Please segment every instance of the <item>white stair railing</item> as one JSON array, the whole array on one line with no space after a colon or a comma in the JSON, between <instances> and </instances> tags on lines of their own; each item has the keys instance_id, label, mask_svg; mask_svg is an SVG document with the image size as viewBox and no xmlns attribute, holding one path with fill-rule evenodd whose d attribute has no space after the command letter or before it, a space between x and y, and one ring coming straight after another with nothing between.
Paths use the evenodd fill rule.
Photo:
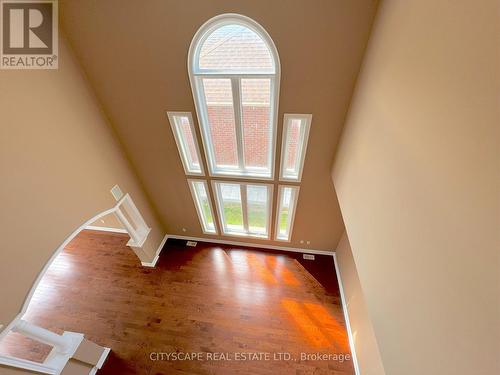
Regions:
<instances>
[{"instance_id":1,"label":"white stair railing","mask_svg":"<svg viewBox=\"0 0 500 375\"><path fill-rule=\"evenodd\" d=\"M34 340L44 343L53 347L53 348L43 363L36 362L10 356L0 355L0 364L45 374L60 374L63 369L69 360L74 354L85 337L82 333L65 332L61 335L27 322L21 319L12 327L12 331L21 334Z\"/></svg>"},{"instance_id":2,"label":"white stair railing","mask_svg":"<svg viewBox=\"0 0 500 375\"><path fill-rule=\"evenodd\" d=\"M34 372L44 374L52 374L56 375L60 373L60 370L50 366L44 365L46 364L31 361L10 356L0 355L0 365L28 370Z\"/></svg>"},{"instance_id":3,"label":"white stair railing","mask_svg":"<svg viewBox=\"0 0 500 375\"><path fill-rule=\"evenodd\" d=\"M146 240L151 230L147 225L128 193L117 204L114 209L116 216L124 227L132 239L126 245L134 247L142 247Z\"/></svg>"}]
</instances>

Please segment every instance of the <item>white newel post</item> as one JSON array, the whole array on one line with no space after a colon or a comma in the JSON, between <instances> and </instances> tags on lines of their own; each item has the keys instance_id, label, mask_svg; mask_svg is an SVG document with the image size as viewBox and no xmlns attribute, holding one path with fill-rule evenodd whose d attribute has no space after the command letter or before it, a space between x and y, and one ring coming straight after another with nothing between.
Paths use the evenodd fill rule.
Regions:
<instances>
[{"instance_id":1,"label":"white newel post","mask_svg":"<svg viewBox=\"0 0 500 375\"><path fill-rule=\"evenodd\" d=\"M37 341L45 343L54 347L61 353L68 353L72 348L73 342L70 337L59 335L46 329L36 326L27 322L23 320L20 320L13 329L13 331L17 332L33 339Z\"/></svg>"},{"instance_id":2,"label":"white newel post","mask_svg":"<svg viewBox=\"0 0 500 375\"><path fill-rule=\"evenodd\" d=\"M125 216L121 211L119 207L118 207L115 212L117 216L120 221L124 226L131 237L132 239L136 244L140 242L140 240L135 229L130 223Z\"/></svg>"}]
</instances>

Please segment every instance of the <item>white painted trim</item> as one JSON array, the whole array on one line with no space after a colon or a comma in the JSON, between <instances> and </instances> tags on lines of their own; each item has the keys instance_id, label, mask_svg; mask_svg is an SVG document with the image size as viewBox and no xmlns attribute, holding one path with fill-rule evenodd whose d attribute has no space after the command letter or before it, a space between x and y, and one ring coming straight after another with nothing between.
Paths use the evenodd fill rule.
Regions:
<instances>
[{"instance_id":1,"label":"white painted trim","mask_svg":"<svg viewBox=\"0 0 500 375\"><path fill-rule=\"evenodd\" d=\"M55 345L43 363L40 363L5 355L0 355L0 365L46 374L52 374L56 375L61 373L67 363L72 357L83 340L84 338L84 334L66 331L61 335L69 342L69 346L65 352L61 352ZM37 341L52 345L51 340L46 340L21 332L20 333Z\"/></svg>"},{"instance_id":2,"label":"white painted trim","mask_svg":"<svg viewBox=\"0 0 500 375\"><path fill-rule=\"evenodd\" d=\"M110 348L105 347L103 352L100 358L97 363L92 369L89 373L89 375L95 375L99 369L101 369L109 354L111 350Z\"/></svg>"},{"instance_id":3,"label":"white painted trim","mask_svg":"<svg viewBox=\"0 0 500 375\"><path fill-rule=\"evenodd\" d=\"M115 199L116 201L120 201L123 197L123 193L119 185L115 185L110 191L112 195Z\"/></svg>"},{"instance_id":4,"label":"white painted trim","mask_svg":"<svg viewBox=\"0 0 500 375\"><path fill-rule=\"evenodd\" d=\"M105 347L103 352L97 364L96 365L97 368L100 369L104 363L108 356L111 350L110 348L106 347Z\"/></svg>"},{"instance_id":5,"label":"white painted trim","mask_svg":"<svg viewBox=\"0 0 500 375\"><path fill-rule=\"evenodd\" d=\"M349 315L341 277L340 271L337 260L336 253L333 253L333 257L335 269L336 274L338 282L343 310L344 317L346 325L348 336L352 357L355 373L357 375L361 375L355 349L353 335L349 318Z\"/></svg>"},{"instance_id":6,"label":"white painted trim","mask_svg":"<svg viewBox=\"0 0 500 375\"><path fill-rule=\"evenodd\" d=\"M141 265L145 267L155 267L156 264L159 258L161 251L169 237L169 235L167 234L165 234L156 252L155 258L154 258L152 262L141 262Z\"/></svg>"},{"instance_id":7,"label":"white painted trim","mask_svg":"<svg viewBox=\"0 0 500 375\"><path fill-rule=\"evenodd\" d=\"M212 201L211 199L207 181L199 179L188 179L188 184L192 197L198 216L203 233L208 234L212 234L217 235L218 233L217 226L212 205ZM194 186L195 183L200 183L200 181L204 185L206 193L209 206L214 224L214 232L209 231L205 222L205 217L203 216L203 212L200 200L196 193L196 189Z\"/></svg>"},{"instance_id":8,"label":"white painted trim","mask_svg":"<svg viewBox=\"0 0 500 375\"><path fill-rule=\"evenodd\" d=\"M16 368L20 368L39 373L54 375L60 374L63 368L56 368L45 364L22 359L4 355L0 355L0 365ZM95 375L99 369L101 369L109 354L111 349L106 347L103 352L97 364L92 369L89 373L89 375ZM73 352L71 356L75 353Z\"/></svg>"},{"instance_id":9,"label":"white painted trim","mask_svg":"<svg viewBox=\"0 0 500 375\"><path fill-rule=\"evenodd\" d=\"M49 366L53 367L61 371L63 370L67 363L73 356L77 350L84 338L84 334L66 331L61 335L71 341L70 347L67 352L60 352L57 347L54 347L45 360L45 364ZM38 342L39 340L35 338Z\"/></svg>"},{"instance_id":10,"label":"white painted trim","mask_svg":"<svg viewBox=\"0 0 500 375\"><path fill-rule=\"evenodd\" d=\"M200 176L204 176L204 169L202 161L201 154L195 129L194 124L193 118L191 112L187 112L167 111L167 117L169 121L170 125L178 150L181 161L186 175ZM182 139L182 135L179 133L176 121L174 119L178 117L187 117L191 131L195 147L195 151L197 155L199 162L200 172L190 170L190 167L188 159L188 150L185 148L189 145L184 145Z\"/></svg>"},{"instance_id":11,"label":"white painted trim","mask_svg":"<svg viewBox=\"0 0 500 375\"><path fill-rule=\"evenodd\" d=\"M296 185L278 185L278 193L277 208L275 220L275 227L274 240L281 242L291 242L296 211L298 202L298 198L300 190L300 186ZM282 239L278 238L279 228L280 214L282 207L282 193L285 188L290 188L295 190L293 194L293 199L291 202L289 211L289 218L288 239ZM290 214L291 210L291 216Z\"/></svg>"},{"instance_id":12,"label":"white painted trim","mask_svg":"<svg viewBox=\"0 0 500 375\"><path fill-rule=\"evenodd\" d=\"M41 363L36 362L22 359L10 356L0 355L0 365L15 368L25 369L31 371L38 373L56 375L60 373L60 370L45 365Z\"/></svg>"},{"instance_id":13,"label":"white painted trim","mask_svg":"<svg viewBox=\"0 0 500 375\"><path fill-rule=\"evenodd\" d=\"M307 148L308 144L310 129L312 121L312 114L290 114L286 113L284 115L282 137L282 142L280 164L279 177L279 181L286 182L301 182ZM298 177L297 179L284 176L284 168L285 158L288 156L285 148L286 146L286 142L288 137L290 121L294 119L298 119L304 122L305 127L301 141L299 145L300 155Z\"/></svg>"},{"instance_id":14,"label":"white painted trim","mask_svg":"<svg viewBox=\"0 0 500 375\"><path fill-rule=\"evenodd\" d=\"M279 246L260 243L247 242L243 242L221 239L202 237L183 236L183 235L168 234L168 238L187 240L202 242L221 244L236 246L250 247L257 248L284 251L322 255L328 255L332 257L333 251L322 250L312 249L306 249L283 246Z\"/></svg>"},{"instance_id":15,"label":"white painted trim","mask_svg":"<svg viewBox=\"0 0 500 375\"><path fill-rule=\"evenodd\" d=\"M127 246L136 247L142 247L146 240L151 230L147 225L138 209L128 193L120 204L115 207L115 212L118 219L125 228L131 239L127 244ZM125 216L124 212L128 214L129 218ZM128 220L132 220L132 223Z\"/></svg>"},{"instance_id":16,"label":"white painted trim","mask_svg":"<svg viewBox=\"0 0 500 375\"><path fill-rule=\"evenodd\" d=\"M132 238L128 241L126 245L132 247L142 247L147 239L148 236L152 229L148 227L145 231L146 232L140 233L141 237L139 242L135 242Z\"/></svg>"},{"instance_id":17,"label":"white painted trim","mask_svg":"<svg viewBox=\"0 0 500 375\"><path fill-rule=\"evenodd\" d=\"M128 233L125 229L121 228L106 227L94 226L90 225L86 227L83 229L89 230L102 231L107 232L122 233L126 234Z\"/></svg>"},{"instance_id":18,"label":"white painted trim","mask_svg":"<svg viewBox=\"0 0 500 375\"><path fill-rule=\"evenodd\" d=\"M219 220L219 226L221 230L221 235L232 237L245 238L254 238L266 240L271 240L272 220L273 222L272 213L272 208L274 189L274 184L268 183L246 182L227 180L212 180L212 188L214 192L214 196ZM259 186L267 186L268 198L267 204L268 214L266 222L266 229L267 233L265 236L253 233L248 233L248 220L247 214L248 202L246 196L246 189L248 185ZM243 223L243 227L247 232L243 233L229 233L225 232L225 219L223 213L224 212L222 198L220 189L218 187L219 184L225 184L240 185L240 196L242 209Z\"/></svg>"}]
</instances>

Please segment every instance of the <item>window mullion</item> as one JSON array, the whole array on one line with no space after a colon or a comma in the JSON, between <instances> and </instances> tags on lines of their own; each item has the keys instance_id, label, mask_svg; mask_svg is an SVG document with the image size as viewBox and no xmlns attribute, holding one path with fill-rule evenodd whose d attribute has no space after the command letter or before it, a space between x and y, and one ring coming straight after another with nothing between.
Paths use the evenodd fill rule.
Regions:
<instances>
[{"instance_id":1,"label":"window mullion","mask_svg":"<svg viewBox=\"0 0 500 375\"><path fill-rule=\"evenodd\" d=\"M270 98L269 123L269 127L270 135L269 133L268 154L268 163L270 170L272 179L274 178L275 170L275 166L277 151L276 147L277 127L277 121L274 120L278 117L276 113L278 105L276 101L277 99L275 91L275 87L276 83L274 76L269 77L270 83ZM283 152L283 150L280 151Z\"/></svg>"},{"instance_id":2,"label":"window mullion","mask_svg":"<svg viewBox=\"0 0 500 375\"><path fill-rule=\"evenodd\" d=\"M232 77L231 80L233 99L233 104L235 123L235 129L237 141L237 146L238 162L239 168L242 172L244 169L243 142L242 112L241 103L241 81L239 77Z\"/></svg>"},{"instance_id":3,"label":"window mullion","mask_svg":"<svg viewBox=\"0 0 500 375\"><path fill-rule=\"evenodd\" d=\"M199 119L201 127L201 132L203 144L205 148L205 154L207 159L207 163L209 167L209 172L213 172L216 168L215 157L215 152L214 147L211 141L212 137L208 115L208 107L206 102L206 98L205 91L203 83L203 77L201 76L195 78L195 85L197 97L197 100L200 104Z\"/></svg>"},{"instance_id":4,"label":"window mullion","mask_svg":"<svg viewBox=\"0 0 500 375\"><path fill-rule=\"evenodd\" d=\"M245 184L240 184L240 192L242 208L243 222L244 229L247 233L249 232L248 219L248 213L247 192L247 185Z\"/></svg>"}]
</instances>

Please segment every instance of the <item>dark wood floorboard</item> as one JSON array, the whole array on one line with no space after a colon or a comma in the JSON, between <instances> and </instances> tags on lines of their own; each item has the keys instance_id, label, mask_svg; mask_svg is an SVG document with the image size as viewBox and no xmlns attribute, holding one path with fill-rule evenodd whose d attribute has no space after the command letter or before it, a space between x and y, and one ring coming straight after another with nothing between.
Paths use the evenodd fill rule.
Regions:
<instances>
[{"instance_id":1,"label":"dark wood floorboard","mask_svg":"<svg viewBox=\"0 0 500 375\"><path fill-rule=\"evenodd\" d=\"M163 250L156 268L143 268L131 250L125 245L129 237L124 235L84 230L67 247L52 264L37 290L25 317L27 321L58 332L65 330L85 333L87 338L113 350L100 374L232 374L335 374L339 375L354 374L352 362L301 360L300 353L350 354L347 335L333 266L332 257L318 257L314 262L301 260L300 255L200 243L194 248L168 243ZM0 352L42 362L50 348L11 333L0 344ZM203 361L153 361L150 354L155 352L178 353L203 352ZM236 353L270 353L271 360L235 361ZM207 353L224 353L233 360L207 360ZM274 353L285 353L293 355L292 360L273 360Z\"/></svg>"}]
</instances>

